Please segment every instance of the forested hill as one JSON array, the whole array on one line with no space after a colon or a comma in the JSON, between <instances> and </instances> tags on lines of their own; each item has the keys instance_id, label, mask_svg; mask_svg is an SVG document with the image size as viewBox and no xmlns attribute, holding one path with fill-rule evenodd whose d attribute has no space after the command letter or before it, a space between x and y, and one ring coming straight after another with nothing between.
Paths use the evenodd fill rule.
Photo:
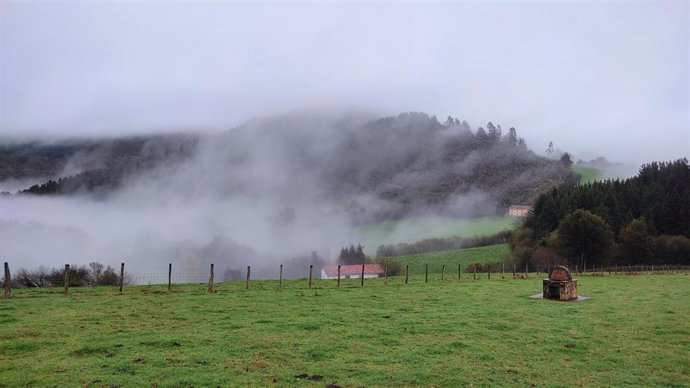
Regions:
<instances>
[{"instance_id":1,"label":"forested hill","mask_svg":"<svg viewBox=\"0 0 690 388\"><path fill-rule=\"evenodd\" d=\"M396 116L373 120L356 117L335 118L305 114L292 114L251 121L235 129L198 139L194 136L175 136L63 143L50 145L30 144L0 147L0 178L46 177L52 180L24 191L35 194L70 194L83 191L106 193L117 189L124 179L153 168L178 163L190 165L190 170L199 172L185 177L186 184L229 195L274 192L286 197L302 195L306 192L335 200L349 208L355 218L368 219L396 218L423 208L464 215L494 214L512 203L531 203L541 193L557 185L577 182L578 176L570 171L569 159L563 162L538 156L529 150L514 128L506 130L491 123L473 130L467 122L450 117L442 123L433 116L422 113L406 113Z\"/></svg>"},{"instance_id":2,"label":"forested hill","mask_svg":"<svg viewBox=\"0 0 690 388\"><path fill-rule=\"evenodd\" d=\"M93 192L102 192L115 189L126 174L135 174L152 169L163 164L187 159L192 156L199 140L198 136L185 134L140 136L103 139L75 139L47 142L40 141L0 143L0 182L32 180L40 183L30 188L25 186L26 192L33 194L71 194L84 191Z\"/></svg>"},{"instance_id":3,"label":"forested hill","mask_svg":"<svg viewBox=\"0 0 690 388\"><path fill-rule=\"evenodd\" d=\"M600 181L584 185L556 188L541 196L536 202L533 213L526 219L525 226L531 229L538 240L552 231L557 229L561 220L577 209L585 209L599 216L616 232L637 218L644 217L651 235L682 235L690 237L690 167L686 158L672 162L655 162L642 166L637 176L629 179Z\"/></svg>"},{"instance_id":4,"label":"forested hill","mask_svg":"<svg viewBox=\"0 0 690 388\"><path fill-rule=\"evenodd\" d=\"M219 164L233 164L244 171L251 170L256 163L262 163L261 171L289 171L287 181L270 186L288 196L294 188L321 191L327 197L345 200L353 214L355 218L395 219L420 209L437 209L445 214L469 216L502 213L510 203L531 203L541 193L557 185L577 182L579 176L569 170L569 164L540 157L529 150L514 128L505 131L499 126L491 123L473 130L468 123L449 117L442 123L432 116L422 113L404 113L397 116L365 121L351 119L332 122L322 118L291 115L255 121L221 135L222 141L215 142L212 153L225 156ZM370 196L368 200L361 200L362 193ZM243 181L240 176L233 182Z\"/></svg>"}]
</instances>

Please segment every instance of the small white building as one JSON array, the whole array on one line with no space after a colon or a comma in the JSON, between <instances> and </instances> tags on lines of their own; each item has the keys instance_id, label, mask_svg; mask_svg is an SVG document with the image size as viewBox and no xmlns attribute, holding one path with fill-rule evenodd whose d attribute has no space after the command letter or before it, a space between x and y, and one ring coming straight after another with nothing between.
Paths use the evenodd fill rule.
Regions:
<instances>
[{"instance_id":1,"label":"small white building","mask_svg":"<svg viewBox=\"0 0 690 388\"><path fill-rule=\"evenodd\" d=\"M508 209L508 216L523 217L527 217L529 213L532 209L532 205L511 205Z\"/></svg>"},{"instance_id":2,"label":"small white building","mask_svg":"<svg viewBox=\"0 0 690 388\"><path fill-rule=\"evenodd\" d=\"M360 278L362 275L362 267L364 267L364 278L374 278L384 276L384 270L380 264L366 264L362 265L340 265L340 279L353 278ZM321 272L321 279L338 279L338 265L326 265Z\"/></svg>"}]
</instances>

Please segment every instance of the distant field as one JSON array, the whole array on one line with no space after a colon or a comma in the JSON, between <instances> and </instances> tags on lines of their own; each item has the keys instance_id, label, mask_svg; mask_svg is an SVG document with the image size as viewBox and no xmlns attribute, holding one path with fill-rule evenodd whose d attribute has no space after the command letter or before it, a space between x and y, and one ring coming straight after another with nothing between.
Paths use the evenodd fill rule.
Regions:
<instances>
[{"instance_id":1,"label":"distant field","mask_svg":"<svg viewBox=\"0 0 690 388\"><path fill-rule=\"evenodd\" d=\"M540 277L522 280L485 279L423 283L422 277L416 275L407 286L399 276L383 286L383 279L368 280L365 288L355 287L356 281L348 281L346 286L336 290L334 281L317 281L318 289L308 290L304 281L289 281L281 292L274 281L254 282L248 292L241 283L219 284L215 294L207 294L203 285L175 286L170 294L164 287L129 286L121 296L111 288L79 289L66 298L56 290L17 290L14 298L0 302L0 387L47 386L124 387L137 386L275 386L279 387L438 386L690 386L690 278L686 275L580 276L580 292L590 297L588 301L568 303L529 299L542 288Z\"/></svg>"},{"instance_id":2,"label":"distant field","mask_svg":"<svg viewBox=\"0 0 690 388\"><path fill-rule=\"evenodd\" d=\"M489 235L502 231L516 228L520 221L514 217L488 217L457 219L438 217L418 217L395 221L382 222L362 228L363 242L369 254L374 254L378 246L384 244L393 244L403 242L413 242L428 238L457 236L468 237L479 235Z\"/></svg>"},{"instance_id":3,"label":"distant field","mask_svg":"<svg viewBox=\"0 0 690 388\"><path fill-rule=\"evenodd\" d=\"M591 183L595 181L604 179L605 175L604 171L598 169L579 166L572 166L571 169L581 175L580 183L583 184L587 183Z\"/></svg>"},{"instance_id":4,"label":"distant field","mask_svg":"<svg viewBox=\"0 0 690 388\"><path fill-rule=\"evenodd\" d=\"M468 264L478 262L482 264L499 262L503 261L504 257L510 252L508 244L499 244L489 246L442 252L425 253L419 254L394 257L390 259L400 261L403 266L409 265L410 274L423 274L425 270L425 265L429 265L429 271L438 277L444 264L449 277L456 276L458 264L461 264L461 271L465 271ZM500 271L501 267L493 269ZM512 266L510 269L512 273Z\"/></svg>"}]
</instances>

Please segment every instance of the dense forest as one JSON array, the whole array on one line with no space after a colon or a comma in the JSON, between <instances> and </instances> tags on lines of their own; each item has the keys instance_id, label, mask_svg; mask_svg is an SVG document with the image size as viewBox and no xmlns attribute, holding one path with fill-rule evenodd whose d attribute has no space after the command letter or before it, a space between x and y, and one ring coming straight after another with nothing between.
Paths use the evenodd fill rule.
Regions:
<instances>
[{"instance_id":1,"label":"dense forest","mask_svg":"<svg viewBox=\"0 0 690 388\"><path fill-rule=\"evenodd\" d=\"M514 255L518 261L542 265L565 261L581 266L620 263L630 264L673 263L690 263L690 167L686 158L671 162L655 162L642 166L637 176L624 180L610 180L581 185L562 186L549 191L538 198L522 229L514 233L512 245Z\"/></svg>"}]
</instances>

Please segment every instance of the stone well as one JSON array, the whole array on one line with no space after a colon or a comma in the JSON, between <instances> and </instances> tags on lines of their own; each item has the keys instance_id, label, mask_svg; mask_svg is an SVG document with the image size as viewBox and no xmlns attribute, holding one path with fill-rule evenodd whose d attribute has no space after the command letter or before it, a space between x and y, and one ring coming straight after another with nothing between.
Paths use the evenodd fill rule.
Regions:
<instances>
[{"instance_id":1,"label":"stone well","mask_svg":"<svg viewBox=\"0 0 690 388\"><path fill-rule=\"evenodd\" d=\"M565 301L578 299L577 284L577 280L572 278L570 271L565 266L558 266L552 270L548 278L543 280L543 298L557 300Z\"/></svg>"}]
</instances>

